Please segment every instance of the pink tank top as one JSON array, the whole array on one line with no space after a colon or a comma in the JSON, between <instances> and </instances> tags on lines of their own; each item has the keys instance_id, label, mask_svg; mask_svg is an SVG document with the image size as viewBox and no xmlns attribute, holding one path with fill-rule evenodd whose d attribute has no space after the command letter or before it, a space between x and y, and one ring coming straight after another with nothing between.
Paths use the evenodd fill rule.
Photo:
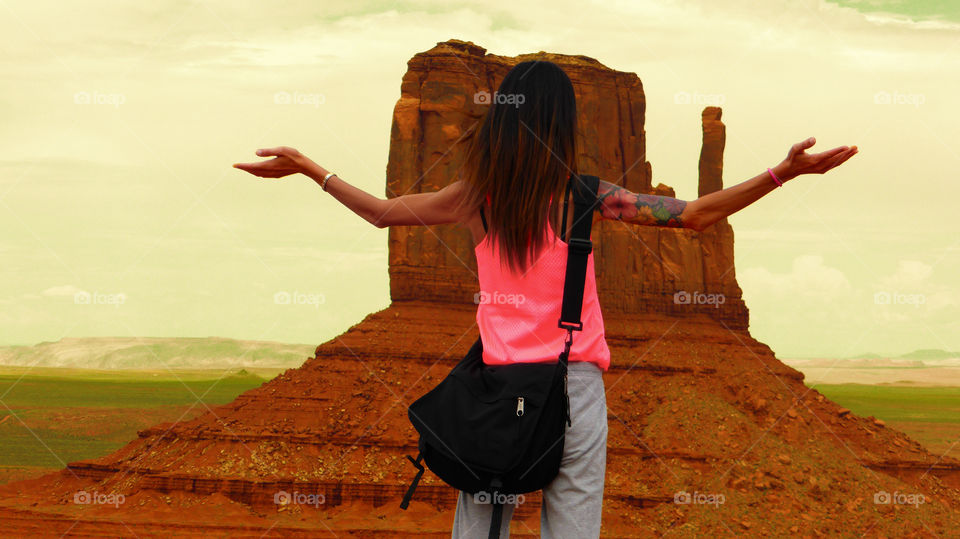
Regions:
<instances>
[{"instance_id":1,"label":"pink tank top","mask_svg":"<svg viewBox=\"0 0 960 539\"><path fill-rule=\"evenodd\" d=\"M477 321L483 346L483 360L485 364L494 365L521 362L555 362L563 350L567 330L558 327L567 259L567 243L560 239L548 223L551 241L521 276L501 267L496 244L491 242L487 234L475 248L480 288ZM593 252L588 255L582 312L583 331L575 331L568 362L593 362L605 372L609 367L610 353L605 338L604 325L596 290Z\"/></svg>"}]
</instances>

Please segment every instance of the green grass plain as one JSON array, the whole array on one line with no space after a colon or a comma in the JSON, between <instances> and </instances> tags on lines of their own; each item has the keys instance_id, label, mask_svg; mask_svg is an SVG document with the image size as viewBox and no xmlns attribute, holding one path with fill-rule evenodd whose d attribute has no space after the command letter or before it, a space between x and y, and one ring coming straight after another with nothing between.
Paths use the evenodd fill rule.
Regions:
<instances>
[{"instance_id":1,"label":"green grass plain","mask_svg":"<svg viewBox=\"0 0 960 539\"><path fill-rule=\"evenodd\" d=\"M228 403L244 392L279 374L283 369L269 369L225 372L208 370L154 371L100 371L85 369L0 367L0 484L64 468L67 462L94 458L108 454L136 438L137 431L162 422L190 419L208 411L206 407ZM960 448L954 446L960 437L960 387L908 387L893 385L835 384L814 384L816 389L832 400L862 416L874 416L913 437L937 454L946 453L960 459Z\"/></svg>"},{"instance_id":2,"label":"green grass plain","mask_svg":"<svg viewBox=\"0 0 960 539\"><path fill-rule=\"evenodd\" d=\"M855 414L865 416L873 415L885 421L908 422L960 423L960 387L909 387L889 385L843 384L819 384L812 386L832 400L848 408Z\"/></svg>"},{"instance_id":3,"label":"green grass plain","mask_svg":"<svg viewBox=\"0 0 960 539\"><path fill-rule=\"evenodd\" d=\"M77 369L3 367L0 371L0 483L37 475L64 467L69 462L107 455L137 437L137 431L162 422L190 419L207 411L207 407L228 403L244 392L260 385L280 371L276 368L262 372L186 371L95 371Z\"/></svg>"},{"instance_id":4,"label":"green grass plain","mask_svg":"<svg viewBox=\"0 0 960 539\"><path fill-rule=\"evenodd\" d=\"M960 387L928 386L924 387L883 384L876 385L856 384L815 384L811 385L831 400L849 409L856 415L876 417L885 421L888 426L905 433L919 442L934 454L941 455L945 454L960 459Z\"/></svg>"}]
</instances>

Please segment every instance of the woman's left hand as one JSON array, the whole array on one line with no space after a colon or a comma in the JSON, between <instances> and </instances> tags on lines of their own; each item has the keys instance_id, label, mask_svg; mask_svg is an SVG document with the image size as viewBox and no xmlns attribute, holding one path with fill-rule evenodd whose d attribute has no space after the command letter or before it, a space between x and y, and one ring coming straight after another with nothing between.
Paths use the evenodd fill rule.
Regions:
<instances>
[{"instance_id":1,"label":"woman's left hand","mask_svg":"<svg viewBox=\"0 0 960 539\"><path fill-rule=\"evenodd\" d=\"M306 173L312 168L317 166L308 157L291 147L282 146L268 149L258 149L256 152L258 156L275 156L275 158L265 161L250 163L236 163L232 166L260 177L269 178L280 178L291 174Z\"/></svg>"}]
</instances>

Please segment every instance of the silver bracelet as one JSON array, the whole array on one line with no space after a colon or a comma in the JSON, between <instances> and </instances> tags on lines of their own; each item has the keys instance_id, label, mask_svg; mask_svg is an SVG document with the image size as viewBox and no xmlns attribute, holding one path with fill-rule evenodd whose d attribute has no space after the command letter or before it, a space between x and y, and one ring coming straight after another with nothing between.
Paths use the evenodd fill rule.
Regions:
<instances>
[{"instance_id":1,"label":"silver bracelet","mask_svg":"<svg viewBox=\"0 0 960 539\"><path fill-rule=\"evenodd\" d=\"M326 191L326 187L325 186L327 182L330 177L335 175L335 173L331 172L326 175L325 176L321 184L321 188L325 191Z\"/></svg>"}]
</instances>

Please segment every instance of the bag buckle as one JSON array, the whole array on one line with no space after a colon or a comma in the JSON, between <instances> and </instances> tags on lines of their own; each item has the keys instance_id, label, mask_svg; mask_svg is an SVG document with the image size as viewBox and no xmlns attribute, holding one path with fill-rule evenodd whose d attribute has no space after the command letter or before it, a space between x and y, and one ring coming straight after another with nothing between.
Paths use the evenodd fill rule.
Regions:
<instances>
[{"instance_id":1,"label":"bag buckle","mask_svg":"<svg viewBox=\"0 0 960 539\"><path fill-rule=\"evenodd\" d=\"M578 331L582 331L583 327L583 322L565 322L561 317L558 321L558 327L570 331L574 330Z\"/></svg>"},{"instance_id":2,"label":"bag buckle","mask_svg":"<svg viewBox=\"0 0 960 539\"><path fill-rule=\"evenodd\" d=\"M578 254L589 254L592 250L592 241L588 239L578 238L574 237L569 239L568 244L568 251Z\"/></svg>"}]
</instances>

